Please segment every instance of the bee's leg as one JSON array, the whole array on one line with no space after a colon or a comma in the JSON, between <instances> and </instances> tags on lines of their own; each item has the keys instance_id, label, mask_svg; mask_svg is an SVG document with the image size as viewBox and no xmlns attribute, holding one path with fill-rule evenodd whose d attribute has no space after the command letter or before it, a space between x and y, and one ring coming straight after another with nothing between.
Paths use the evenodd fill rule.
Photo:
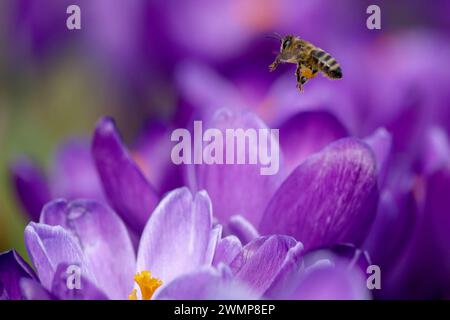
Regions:
<instances>
[{"instance_id":1,"label":"bee's leg","mask_svg":"<svg viewBox=\"0 0 450 320\"><path fill-rule=\"evenodd\" d=\"M281 62L280 58L281 57L277 56L272 64L269 65L269 71L272 72L274 71Z\"/></svg>"},{"instance_id":2,"label":"bee's leg","mask_svg":"<svg viewBox=\"0 0 450 320\"><path fill-rule=\"evenodd\" d=\"M304 73L305 67L304 67L300 64L298 64L295 72L297 81L297 87L300 92L304 91L303 90L303 85L307 82L309 78Z\"/></svg>"},{"instance_id":3,"label":"bee's leg","mask_svg":"<svg viewBox=\"0 0 450 320\"><path fill-rule=\"evenodd\" d=\"M317 69L308 67L301 64L298 64L296 71L297 82L297 86L300 91L304 91L303 90L302 86L310 79L316 76L318 72L318 70Z\"/></svg>"},{"instance_id":4,"label":"bee's leg","mask_svg":"<svg viewBox=\"0 0 450 320\"><path fill-rule=\"evenodd\" d=\"M319 70L318 71L317 67L312 67L311 70L311 78L316 76L318 74Z\"/></svg>"}]
</instances>

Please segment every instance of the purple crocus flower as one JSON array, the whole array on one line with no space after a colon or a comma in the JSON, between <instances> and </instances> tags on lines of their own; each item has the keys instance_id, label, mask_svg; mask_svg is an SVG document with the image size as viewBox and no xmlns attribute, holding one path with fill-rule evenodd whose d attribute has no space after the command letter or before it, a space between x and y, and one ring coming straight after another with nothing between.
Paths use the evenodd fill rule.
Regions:
<instances>
[{"instance_id":1,"label":"purple crocus flower","mask_svg":"<svg viewBox=\"0 0 450 320\"><path fill-rule=\"evenodd\" d=\"M21 285L25 298L45 298L52 297L62 299L98 299L102 298L115 299L139 298L150 299L157 288L167 286L176 278L212 264L216 245L220 235L220 226L212 227L211 203L206 193L201 192L193 196L186 187L170 192L158 205L145 227L136 256L125 225L111 209L97 202L89 200L78 200L70 202L59 200L48 203L42 212L39 223L31 222L25 230L25 241L29 255L37 272L38 282L31 276L23 281L23 262L19 264L20 259L7 252L2 260L7 268L2 268L2 282L11 296L17 297L17 286ZM80 290L71 290L66 286L68 266L78 266L82 285ZM137 283L134 289L133 277Z\"/></svg>"},{"instance_id":2,"label":"purple crocus flower","mask_svg":"<svg viewBox=\"0 0 450 320\"><path fill-rule=\"evenodd\" d=\"M186 167L187 171L194 169L195 197L193 201L187 188L170 192L160 203L156 190L123 144L113 121L109 118L100 119L92 143L92 153L108 201L121 218L103 204L90 200L70 202L55 201L45 206L38 224L30 223L25 232L28 252L39 276L40 285L32 280L23 280L27 297L92 298L126 298L130 292L133 299L139 297L139 290L133 291L132 281L119 280L112 286L110 278L132 279L135 272L137 281L141 286L141 296L150 297L161 281L166 284L154 296L162 298L179 298L177 286L185 285L185 279L196 279L196 273L203 277L218 277L217 281L236 290L243 297L259 298L267 296L281 297L285 281L307 286L310 273L301 271L304 276L295 276L295 281L285 280L299 273L303 252L310 253L316 249L334 245L341 242L362 243L374 218L377 198L377 167L383 158L375 137L369 144L354 138L340 139L319 152L313 147L308 147L308 139L315 139L314 130L309 130L314 122L330 125L330 140L334 140L346 132L336 119L323 111L296 116L287 122L284 132L305 141L304 152L287 154L292 168L273 176L261 176L257 166L242 165L224 168L217 165ZM206 234L203 239L183 239L183 243L201 246L195 268L183 264L186 248L173 247L163 250L168 243L173 244L172 234L191 234L178 229L182 213L197 210L210 212L207 224L199 215L199 226L188 228L197 235ZM206 120L206 124L221 128L266 128L265 124L252 113L245 112L237 116L235 111L225 110ZM65 271L69 265L77 265L81 270L87 293L69 291L63 282L68 280ZM220 239L221 227L212 228L211 210L215 212L215 217L226 225L226 234L235 233L239 238L231 235ZM133 241L142 233L136 260L127 227L132 229ZM102 262L117 258L118 251L123 257L106 269L97 256L103 256ZM334 265L330 272L337 272L336 280L347 274ZM256 270L267 263L267 274L255 276ZM247 201L242 200L242 187L247 183ZM221 188L217 181L227 181L227 189ZM177 255L173 268L165 267ZM225 297L225 289L212 297ZM212 202L202 192L204 187L211 196ZM198 223L194 213L189 223ZM203 287L198 289L202 294L210 291ZM296 297L296 288L291 288L292 297ZM325 224L329 228L315 228ZM192 263L192 255L186 262Z\"/></svg>"},{"instance_id":3,"label":"purple crocus flower","mask_svg":"<svg viewBox=\"0 0 450 320\"><path fill-rule=\"evenodd\" d=\"M259 298L266 296L282 297L281 292L286 292L285 283L296 283L295 288L290 288L292 297L297 297L298 288L310 286L315 280L316 271L301 271L304 245L291 237L278 235L259 237L257 233L249 235L250 224L246 225L245 220L234 217L231 222L247 236L243 248L240 240L232 235L220 239L221 226L212 229L212 209L221 210L225 203L216 205L201 191L193 198L186 188L170 192L156 207L143 231L136 260L126 226L114 212L98 202L85 200L71 202L55 201L45 206L38 224L32 222L25 230L27 249L37 271L40 283L32 279L22 280L23 295L30 298L125 298L131 293L131 298L139 298L139 290L133 291L132 279L134 272L142 297L149 298L162 282L168 284L155 294L155 298L183 298L183 287L204 284L191 294L190 298L212 297L236 297ZM325 183L330 179L320 180L328 171L336 178L329 183L332 191L336 182L339 186L339 176L355 170L360 172L351 183L357 191L348 206L344 203L339 211L330 210L323 201L307 199L321 195L305 192L305 198L298 199L315 207L314 211L324 215L316 215L318 221L325 219L332 225L343 226L347 233L331 227L327 230L308 228L307 233L277 225L271 218L271 205L265 211L255 194L255 203L260 209L248 212L256 217L263 214L270 222L260 224L267 229L271 225L306 241L308 251L342 241L361 241L360 235L364 233L373 216L372 205L376 175L374 169L375 157L366 144L355 139L345 139L337 142L312 157L307 157L303 164L293 171L277 191L273 188L271 202L284 202L280 196L289 196L290 192L282 192L283 188L289 189L290 181L298 183L305 179L319 179L317 184ZM112 120L104 117L99 123L93 139L93 151L97 167L110 203L120 209L124 218L142 212L141 220L145 222L146 212L137 206L141 200L145 205L145 195L151 196L156 206L158 200L155 192L123 145ZM75 292L67 289L67 268L71 265L79 266L85 289ZM244 118L222 117L224 129L230 122L237 124L264 125L253 114L247 114ZM327 270L334 274L337 282L348 274L340 266L317 269L318 274ZM307 214L295 210L299 207L294 200L283 219L289 220ZM218 283L217 288L222 288L219 293L208 287L212 283ZM252 169L243 166L242 178ZM334 212L344 223L333 222ZM315 169L324 174L314 178ZM121 179L126 182L129 190L125 190ZM219 170L213 166L202 170ZM263 265L266 273L258 273ZM359 217L354 217L355 212L360 212ZM185 214L187 221L180 219ZM293 276L296 281L287 281ZM309 297L299 293L298 297ZM361 299L365 295L353 296ZM315 183L308 183L306 189ZM192 252L192 246L199 249ZM353 280L346 283L354 285ZM311 221L311 227L317 222Z\"/></svg>"}]
</instances>

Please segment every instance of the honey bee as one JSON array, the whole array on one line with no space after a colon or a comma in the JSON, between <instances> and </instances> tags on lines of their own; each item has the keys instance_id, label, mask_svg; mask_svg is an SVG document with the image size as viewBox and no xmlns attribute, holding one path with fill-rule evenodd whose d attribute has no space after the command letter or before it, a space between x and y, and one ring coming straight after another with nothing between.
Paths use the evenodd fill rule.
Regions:
<instances>
[{"instance_id":1,"label":"honey bee","mask_svg":"<svg viewBox=\"0 0 450 320\"><path fill-rule=\"evenodd\" d=\"M297 81L297 87L301 93L303 90L303 85L310 79L316 76L318 72L322 72L327 77L331 79L338 79L342 78L342 71L340 66L336 60L330 54L315 46L311 43L293 35L289 35L282 37L276 33L274 37L281 42L280 51L273 62L269 67L270 72L274 71L280 63L291 63L298 64L295 73Z\"/></svg>"}]
</instances>

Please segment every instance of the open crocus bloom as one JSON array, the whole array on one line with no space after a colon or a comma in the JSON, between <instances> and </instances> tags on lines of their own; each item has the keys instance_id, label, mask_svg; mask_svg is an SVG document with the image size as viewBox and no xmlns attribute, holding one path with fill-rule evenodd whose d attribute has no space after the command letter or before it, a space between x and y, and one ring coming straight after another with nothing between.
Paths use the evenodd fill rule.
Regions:
<instances>
[{"instance_id":1,"label":"open crocus bloom","mask_svg":"<svg viewBox=\"0 0 450 320\"><path fill-rule=\"evenodd\" d=\"M43 299L212 299L255 299L268 297L275 298L314 298L316 290L314 284L321 273L328 275L330 283L321 283L319 292L329 292L328 298L367 298L367 291L359 290L364 282L345 264L335 264L325 259L308 258L304 255L303 244L288 236L278 235L258 237L243 246L237 237L232 235L221 238L221 225L213 227L211 202L205 191L193 195L186 187L172 191L162 200L152 214L144 229L136 256L125 225L113 211L98 202L85 200L72 201L58 200L46 205L38 223L31 222L25 230L26 246L38 276L13 251L0 256L0 263L5 273L1 273L3 288L10 298ZM73 270L77 270L80 287L71 288Z\"/></svg>"},{"instance_id":2,"label":"open crocus bloom","mask_svg":"<svg viewBox=\"0 0 450 320\"><path fill-rule=\"evenodd\" d=\"M62 200L51 202L43 210L39 223L30 223L25 230L25 237L27 249L37 272L40 283L45 290L55 297L63 299L68 298L96 299L100 298L119 299L137 298L150 299L155 291L182 275L212 264L215 247L220 235L220 227L212 227L212 216L210 200L206 193L200 192L193 196L186 187L172 191L166 196L156 208L147 224L143 233L136 258L133 246L123 221L111 210L97 202L81 200L68 203ZM81 290L67 290L67 272L69 266L76 266L81 272ZM36 286L30 285L30 279L22 283L25 297L36 296Z\"/></svg>"}]
</instances>

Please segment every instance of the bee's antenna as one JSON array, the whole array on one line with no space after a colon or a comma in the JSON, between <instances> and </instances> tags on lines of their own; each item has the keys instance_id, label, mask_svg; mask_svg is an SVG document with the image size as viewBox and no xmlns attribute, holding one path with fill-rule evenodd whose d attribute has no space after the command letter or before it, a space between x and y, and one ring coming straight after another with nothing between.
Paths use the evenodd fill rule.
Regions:
<instances>
[{"instance_id":1,"label":"bee's antenna","mask_svg":"<svg viewBox=\"0 0 450 320\"><path fill-rule=\"evenodd\" d=\"M282 36L278 33L276 32L271 33L273 34L268 34L264 37L274 39L281 41L282 40Z\"/></svg>"}]
</instances>

